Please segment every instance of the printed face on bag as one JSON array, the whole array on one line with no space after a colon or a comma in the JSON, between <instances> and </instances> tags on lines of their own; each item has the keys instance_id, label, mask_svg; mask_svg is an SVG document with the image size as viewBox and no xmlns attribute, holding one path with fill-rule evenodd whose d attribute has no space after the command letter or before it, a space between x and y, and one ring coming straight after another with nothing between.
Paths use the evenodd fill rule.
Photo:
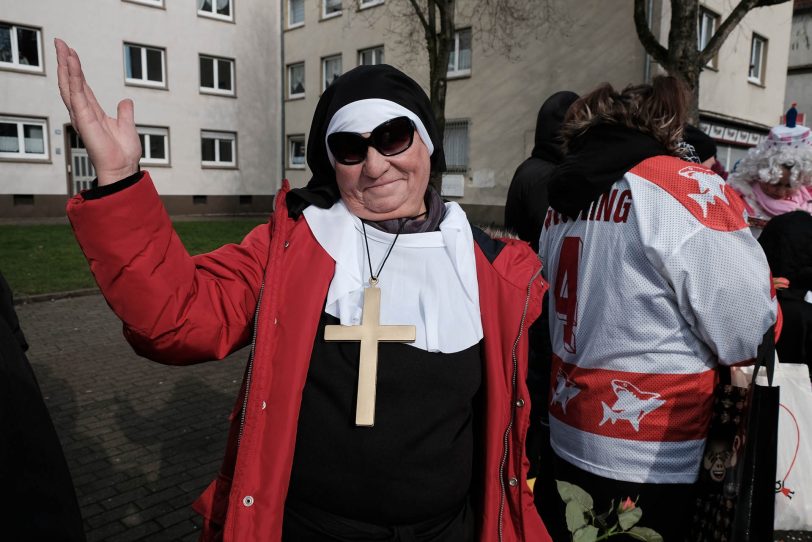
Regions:
<instances>
[{"instance_id":1,"label":"printed face on bag","mask_svg":"<svg viewBox=\"0 0 812 542\"><path fill-rule=\"evenodd\" d=\"M732 450L728 449L724 441L718 440L709 442L707 449L704 456L703 466L708 472L711 479L716 482L720 482L724 480L727 469L735 465L736 458Z\"/></svg>"}]
</instances>

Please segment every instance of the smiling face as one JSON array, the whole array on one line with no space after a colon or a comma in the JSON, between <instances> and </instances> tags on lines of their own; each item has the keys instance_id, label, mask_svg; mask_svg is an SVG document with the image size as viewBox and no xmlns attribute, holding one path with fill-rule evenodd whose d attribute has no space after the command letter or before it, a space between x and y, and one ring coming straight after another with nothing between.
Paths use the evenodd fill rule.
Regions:
<instances>
[{"instance_id":1,"label":"smiling face","mask_svg":"<svg viewBox=\"0 0 812 542\"><path fill-rule=\"evenodd\" d=\"M335 164L336 178L341 197L350 212L362 219L377 221L416 216L426 211L424 196L428 185L431 166L429 152L418 133L415 133L412 145L402 153L389 157L381 155L375 148L369 147L365 161L354 165Z\"/></svg>"}]
</instances>

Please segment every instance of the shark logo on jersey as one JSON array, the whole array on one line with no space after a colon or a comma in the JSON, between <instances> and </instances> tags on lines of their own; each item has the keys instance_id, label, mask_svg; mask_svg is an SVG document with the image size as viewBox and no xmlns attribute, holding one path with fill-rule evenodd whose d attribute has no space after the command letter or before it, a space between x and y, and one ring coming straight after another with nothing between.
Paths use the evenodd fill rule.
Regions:
<instances>
[{"instance_id":1,"label":"shark logo on jersey","mask_svg":"<svg viewBox=\"0 0 812 542\"><path fill-rule=\"evenodd\" d=\"M600 426L611 420L613 426L617 420L626 420L632 425L635 431L639 431L640 422L645 415L655 410L664 404L664 400L659 399L660 394L652 392L644 392L629 382L614 379L611 384L617 399L611 407L602 401L603 417L599 425Z\"/></svg>"},{"instance_id":2,"label":"shark logo on jersey","mask_svg":"<svg viewBox=\"0 0 812 542\"><path fill-rule=\"evenodd\" d=\"M579 394L581 390L576 386L574 382L570 381L568 376L564 371L559 368L556 378L556 383L551 402L550 404L553 405L557 403L561 406L563 412L566 416L566 408L569 401Z\"/></svg>"},{"instance_id":3,"label":"shark logo on jersey","mask_svg":"<svg viewBox=\"0 0 812 542\"><path fill-rule=\"evenodd\" d=\"M697 181L698 185L698 193L688 193L687 196L694 200L701 206L704 217L707 218L708 214L708 205L715 205L717 197L726 204L730 204L724 192L724 182L713 172L703 167L693 166L688 166L679 171L680 175Z\"/></svg>"}]
</instances>

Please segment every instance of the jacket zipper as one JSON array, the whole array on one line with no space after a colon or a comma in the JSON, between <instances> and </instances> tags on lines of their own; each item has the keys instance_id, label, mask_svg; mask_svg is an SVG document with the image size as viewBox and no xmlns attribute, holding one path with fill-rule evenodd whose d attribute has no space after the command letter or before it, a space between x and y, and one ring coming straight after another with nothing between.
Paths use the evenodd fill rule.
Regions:
<instances>
[{"instance_id":1,"label":"jacket zipper","mask_svg":"<svg viewBox=\"0 0 812 542\"><path fill-rule=\"evenodd\" d=\"M523 335L526 318L531 296L532 286L541 273L541 268L539 268L530 279L527 288L525 303L521 319L519 331L512 348L512 364L513 362L512 374L511 416L503 438L503 453L499 471L501 492L498 519L498 538L500 542L503 542L504 520L504 509L506 497L505 478L505 470L509 453L509 441L514 422L516 403L516 394L518 370L518 364L517 349Z\"/></svg>"},{"instance_id":2,"label":"jacket zipper","mask_svg":"<svg viewBox=\"0 0 812 542\"><path fill-rule=\"evenodd\" d=\"M243 434L247 410L249 393L251 381L256 341L259 324L259 315L262 298L264 290L264 279L262 280L254 316L254 326L252 334L252 340L248 363L246 370L245 392L242 406L240 424L237 443L237 448L239 448Z\"/></svg>"}]
</instances>

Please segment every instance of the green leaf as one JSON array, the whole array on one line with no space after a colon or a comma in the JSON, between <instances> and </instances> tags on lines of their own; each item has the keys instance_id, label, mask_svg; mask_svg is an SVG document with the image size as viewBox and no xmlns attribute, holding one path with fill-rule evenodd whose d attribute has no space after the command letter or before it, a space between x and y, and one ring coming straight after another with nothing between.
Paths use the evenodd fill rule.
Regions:
<instances>
[{"instance_id":1,"label":"green leaf","mask_svg":"<svg viewBox=\"0 0 812 542\"><path fill-rule=\"evenodd\" d=\"M562 500L566 503L573 501L577 502L585 509L590 511L593 507L593 499L588 493L578 486L567 482L556 480L557 488Z\"/></svg>"},{"instance_id":2,"label":"green leaf","mask_svg":"<svg viewBox=\"0 0 812 542\"><path fill-rule=\"evenodd\" d=\"M665 542L662 536L652 529L644 527L634 527L629 530L626 533L634 539L646 542Z\"/></svg>"},{"instance_id":3,"label":"green leaf","mask_svg":"<svg viewBox=\"0 0 812 542\"><path fill-rule=\"evenodd\" d=\"M586 526L574 533L573 538L573 542L595 542L597 538L598 534L598 529L593 526Z\"/></svg>"},{"instance_id":4,"label":"green leaf","mask_svg":"<svg viewBox=\"0 0 812 542\"><path fill-rule=\"evenodd\" d=\"M585 517L586 511L581 504L575 501L569 501L566 506L566 521L568 530L573 533L587 524L586 518Z\"/></svg>"},{"instance_id":5,"label":"green leaf","mask_svg":"<svg viewBox=\"0 0 812 542\"><path fill-rule=\"evenodd\" d=\"M618 521L622 530L625 531L629 530L632 527L639 522L642 516L642 510L639 508L632 508L634 509L627 510L619 514L618 515Z\"/></svg>"}]
</instances>

